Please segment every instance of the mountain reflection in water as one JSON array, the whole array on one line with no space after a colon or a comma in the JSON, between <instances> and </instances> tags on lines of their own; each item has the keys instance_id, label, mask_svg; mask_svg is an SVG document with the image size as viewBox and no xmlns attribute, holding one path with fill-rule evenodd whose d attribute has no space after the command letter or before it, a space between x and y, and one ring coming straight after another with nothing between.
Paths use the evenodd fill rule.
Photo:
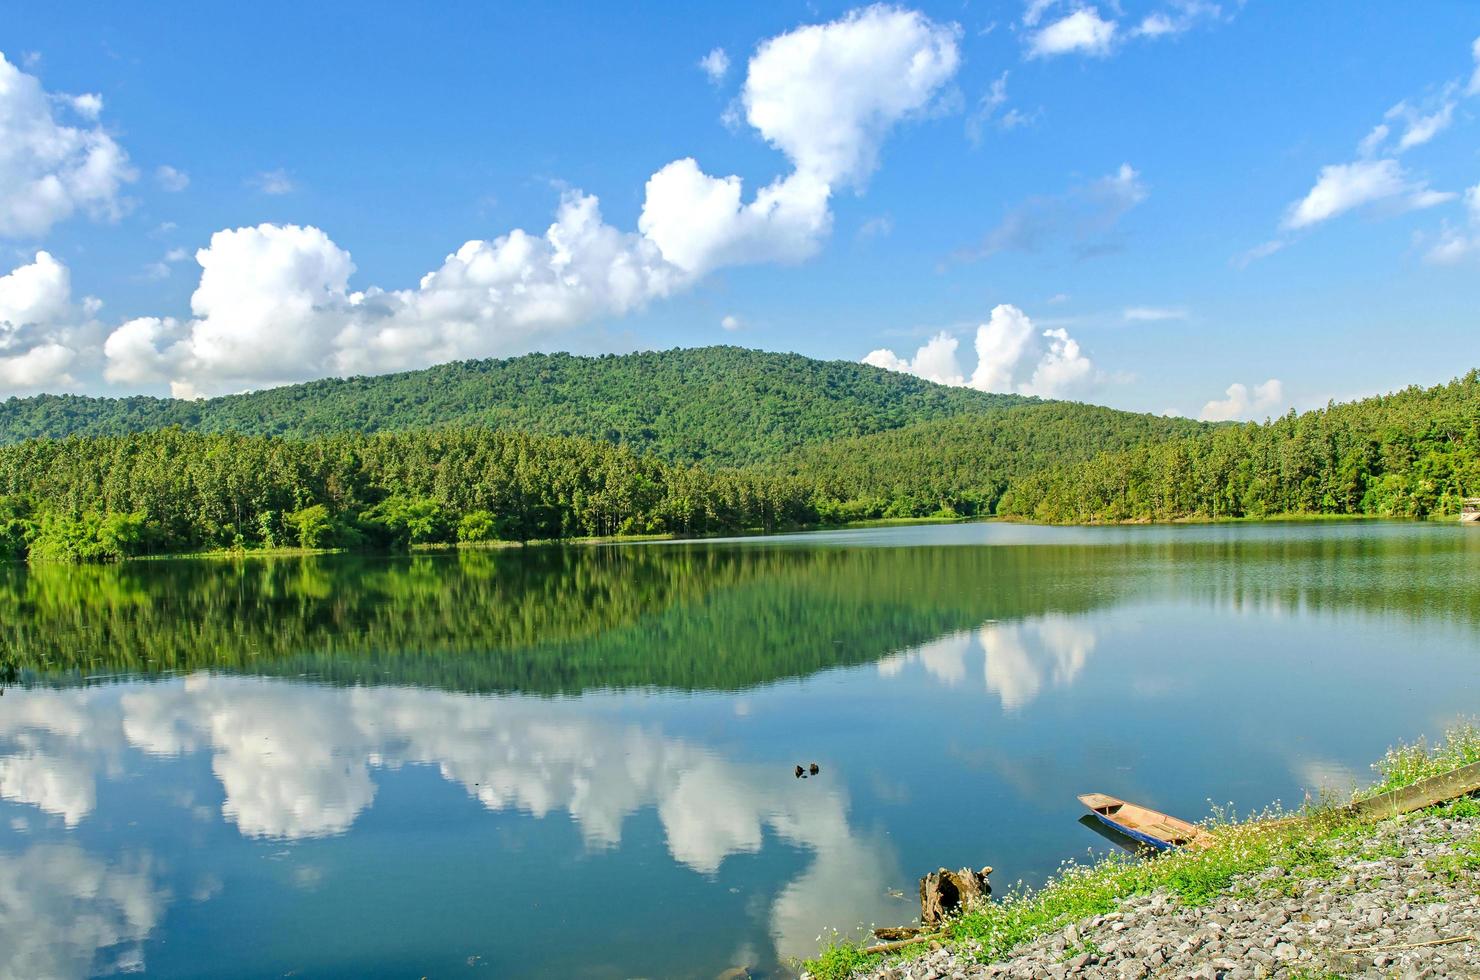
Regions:
<instances>
[{"instance_id":1,"label":"mountain reflection in water","mask_svg":"<svg viewBox=\"0 0 1480 980\"><path fill-rule=\"evenodd\" d=\"M1080 826L1077 793L1102 790L1195 818L1214 800L1247 809L1355 780L1392 741L1432 732L1472 706L1480 671L1480 536L1428 524L1054 530L978 525L658 546L513 549L441 555L141 563L107 567L0 567L0 976L83 976L146 969L152 974L656 976L714 977L735 965L776 976L832 932L910 920L916 876L937 866L995 864L999 882L1039 881L1064 859L1112 846ZM794 766L815 761L820 775L797 780Z\"/></svg>"}]
</instances>

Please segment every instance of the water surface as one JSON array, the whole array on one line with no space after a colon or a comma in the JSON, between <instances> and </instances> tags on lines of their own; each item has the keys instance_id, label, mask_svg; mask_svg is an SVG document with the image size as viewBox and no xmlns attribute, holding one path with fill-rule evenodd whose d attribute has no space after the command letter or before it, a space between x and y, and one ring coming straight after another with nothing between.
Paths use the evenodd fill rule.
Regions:
<instances>
[{"instance_id":1,"label":"water surface","mask_svg":"<svg viewBox=\"0 0 1480 980\"><path fill-rule=\"evenodd\" d=\"M1480 705L1480 532L1451 525L1347 524L1064 529L976 523L679 544L507 550L407 557L155 562L87 568L0 566L0 976L79 976L141 970L157 975L715 977L733 966L779 977L827 931L911 920L915 878L938 865L994 864L996 884L1042 881L1061 861L1110 846L1078 824L1077 793L1107 791L1196 819L1215 801L1246 810L1367 778L1367 765L1395 740L1433 733ZM815 761L821 775L798 781L792 766Z\"/></svg>"}]
</instances>

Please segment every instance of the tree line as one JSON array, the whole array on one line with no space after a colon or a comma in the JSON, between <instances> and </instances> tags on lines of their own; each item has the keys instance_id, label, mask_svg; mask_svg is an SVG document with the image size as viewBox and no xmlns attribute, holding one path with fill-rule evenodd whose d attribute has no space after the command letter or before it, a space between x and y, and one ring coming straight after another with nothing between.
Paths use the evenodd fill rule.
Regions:
<instances>
[{"instance_id":1,"label":"tree line","mask_svg":"<svg viewBox=\"0 0 1480 980\"><path fill-rule=\"evenodd\" d=\"M1239 518L1278 515L1360 515L1419 518L1457 513L1464 497L1480 496L1480 372L1473 371L1445 385L1428 388L1411 387L1396 393L1284 416L1261 424L1220 426L1189 436L1140 445L1027 475L1005 491L998 510L1005 515L1052 522L1075 522Z\"/></svg>"},{"instance_id":2,"label":"tree line","mask_svg":"<svg viewBox=\"0 0 1480 980\"><path fill-rule=\"evenodd\" d=\"M0 449L0 554L46 561L110 560L141 555L241 548L399 548L414 544L548 539L627 534L696 534L799 526L817 521L810 487L794 478L750 471L712 471L661 461L609 443L474 427L371 435L341 435L301 440L184 431L178 428L116 436L32 440Z\"/></svg>"},{"instance_id":3,"label":"tree line","mask_svg":"<svg viewBox=\"0 0 1480 980\"><path fill-rule=\"evenodd\" d=\"M0 557L58 561L110 560L140 555L240 548L404 548L408 545L648 534L693 535L802 527L878 517L1003 515L1051 522L1096 522L1334 514L1422 517L1455 513L1463 497L1480 495L1480 374L1474 371L1444 386L1404 391L1255 424L1213 426L1068 403L1016 405L825 443L755 467L718 469L661 459L612 442L476 426L297 439L168 429L127 435L32 440L0 448Z\"/></svg>"}]
</instances>

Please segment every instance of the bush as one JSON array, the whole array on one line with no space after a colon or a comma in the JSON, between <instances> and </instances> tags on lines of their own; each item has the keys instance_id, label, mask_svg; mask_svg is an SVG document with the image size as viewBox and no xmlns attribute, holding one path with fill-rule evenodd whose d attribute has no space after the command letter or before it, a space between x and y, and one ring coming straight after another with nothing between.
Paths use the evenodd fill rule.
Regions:
<instances>
[{"instance_id":1,"label":"bush","mask_svg":"<svg viewBox=\"0 0 1480 980\"><path fill-rule=\"evenodd\" d=\"M444 510L438 502L429 498L396 495L389 497L363 514L362 522L377 542L389 546L443 542L451 540L449 524Z\"/></svg>"},{"instance_id":2,"label":"bush","mask_svg":"<svg viewBox=\"0 0 1480 980\"><path fill-rule=\"evenodd\" d=\"M72 563L119 560L144 553L147 549L152 536L147 516L143 512L103 515L91 511L75 516L52 512L43 515L30 542L29 557L33 560Z\"/></svg>"},{"instance_id":3,"label":"bush","mask_svg":"<svg viewBox=\"0 0 1480 980\"><path fill-rule=\"evenodd\" d=\"M457 540L471 543L493 540L498 537L499 523L496 517L492 512L484 510L474 510L464 515L457 527Z\"/></svg>"},{"instance_id":4,"label":"bush","mask_svg":"<svg viewBox=\"0 0 1480 980\"><path fill-rule=\"evenodd\" d=\"M326 548L332 544L335 529L327 507L321 504L317 504L288 513L284 517L285 523L295 532L300 547L310 549Z\"/></svg>"}]
</instances>

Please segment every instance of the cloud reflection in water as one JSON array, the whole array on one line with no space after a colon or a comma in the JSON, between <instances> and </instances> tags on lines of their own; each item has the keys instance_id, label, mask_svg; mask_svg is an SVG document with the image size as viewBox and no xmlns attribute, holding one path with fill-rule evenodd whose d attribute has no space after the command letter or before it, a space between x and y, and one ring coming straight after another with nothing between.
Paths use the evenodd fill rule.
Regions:
<instances>
[{"instance_id":1,"label":"cloud reflection in water","mask_svg":"<svg viewBox=\"0 0 1480 980\"><path fill-rule=\"evenodd\" d=\"M878 668L884 676L895 676L912 663L919 663L930 676L952 688L966 681L970 672L969 661L978 650L982 657L985 689L999 698L1004 709L1012 712L1032 702L1048 683L1055 687L1068 687L1083 669L1098 639L1085 620L1052 614L1011 623L990 622L975 630L951 634L880 661Z\"/></svg>"},{"instance_id":2,"label":"cloud reflection in water","mask_svg":"<svg viewBox=\"0 0 1480 980\"><path fill-rule=\"evenodd\" d=\"M0 726L0 797L37 806L74 827L96 807L96 784L125 746L163 759L207 752L224 794L221 816L247 837L295 840L345 833L376 798L376 772L412 765L431 766L491 811L519 811L537 818L567 813L590 849L619 847L626 818L646 807L656 810L672 860L700 874L713 875L729 855L760 852L769 834L814 856L808 869L781 889L771 909L771 930L781 957L810 955L823 928L899 916L886 891L898 878L890 848L858 836L849 825L847 798L837 785L798 787L783 764L753 765L730 762L702 745L603 717L578 700L477 696L413 688L336 688L282 681L199 674L178 681L83 690L19 692Z\"/></svg>"}]
</instances>

